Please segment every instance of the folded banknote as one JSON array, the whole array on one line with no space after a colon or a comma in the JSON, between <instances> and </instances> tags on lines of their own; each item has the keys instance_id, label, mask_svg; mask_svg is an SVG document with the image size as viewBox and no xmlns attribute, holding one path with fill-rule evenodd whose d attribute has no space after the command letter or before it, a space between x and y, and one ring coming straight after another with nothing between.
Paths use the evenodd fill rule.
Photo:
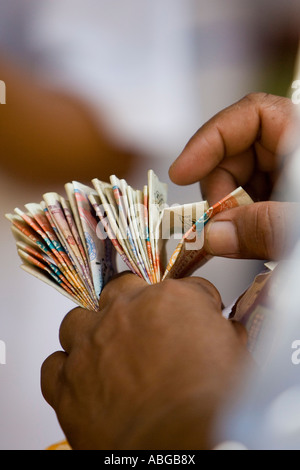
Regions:
<instances>
[{"instance_id":1,"label":"folded banknote","mask_svg":"<svg viewBox=\"0 0 300 470\"><path fill-rule=\"evenodd\" d=\"M147 184L140 190L133 189L125 180L112 175L109 183L93 178L91 187L75 181L65 184L65 196L52 191L44 194L40 203L28 203L23 210L16 208L13 214L7 214L16 243L18 253L23 263L21 268L50 285L82 307L97 311L101 293L106 283L118 272L117 254L127 268L150 284L155 284L169 278L181 278L191 274L209 259L203 247L204 228L207 222L218 213L238 206L250 204L254 202L242 188L237 189L210 208L206 200L188 204L167 206L167 185L161 182L152 170L149 170ZM178 241L175 251L168 260L167 254L167 242L172 238Z\"/></svg>"}]
</instances>

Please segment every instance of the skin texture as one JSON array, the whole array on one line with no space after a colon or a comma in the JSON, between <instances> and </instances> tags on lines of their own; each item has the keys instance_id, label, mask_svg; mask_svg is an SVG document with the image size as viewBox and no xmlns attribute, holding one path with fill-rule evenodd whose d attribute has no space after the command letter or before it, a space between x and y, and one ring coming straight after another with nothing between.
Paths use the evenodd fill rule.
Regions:
<instances>
[{"instance_id":1,"label":"skin texture","mask_svg":"<svg viewBox=\"0 0 300 470\"><path fill-rule=\"evenodd\" d=\"M250 95L219 113L198 130L188 143L181 154L171 167L169 173L173 183L184 185L200 181L203 197L213 204L239 186L243 186L255 201L262 201L248 207L237 208L216 216L207 227L205 245L207 252L214 255L238 258L278 259L287 251L291 242L287 228L292 226L294 211L300 209L293 204L268 201L284 165L283 159L279 158L278 151L281 141L294 126L294 106L289 99L259 93Z\"/></svg>"},{"instance_id":2,"label":"skin texture","mask_svg":"<svg viewBox=\"0 0 300 470\"><path fill-rule=\"evenodd\" d=\"M42 368L42 390L45 398L56 411L59 421L73 449L208 449L214 444L210 434L214 418L228 393L234 394L237 380L251 362L245 348L245 331L221 317L221 298L214 286L204 279L194 278L177 281L170 280L151 287L135 275L125 274L110 282L105 288L101 297L99 314L81 309L75 309L68 314L61 325L60 340L64 351L55 353L46 360Z\"/></svg>"}]
</instances>

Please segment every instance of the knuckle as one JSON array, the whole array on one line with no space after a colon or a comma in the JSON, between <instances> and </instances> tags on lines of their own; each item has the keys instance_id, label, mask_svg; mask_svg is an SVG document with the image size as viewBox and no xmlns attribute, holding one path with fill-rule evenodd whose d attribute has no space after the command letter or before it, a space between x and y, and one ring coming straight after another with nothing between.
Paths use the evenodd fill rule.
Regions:
<instances>
[{"instance_id":1,"label":"knuckle","mask_svg":"<svg viewBox=\"0 0 300 470\"><path fill-rule=\"evenodd\" d=\"M214 306L217 310L221 307L222 303L221 295L215 286L209 281L203 278L199 277L189 277L191 278L184 279L183 282L189 290L189 292L187 289L185 293L189 293L197 296L198 299L201 295L202 302L210 301Z\"/></svg>"},{"instance_id":2,"label":"knuckle","mask_svg":"<svg viewBox=\"0 0 300 470\"><path fill-rule=\"evenodd\" d=\"M270 207L268 203L267 205L263 205L259 207L258 212L258 218L265 221L265 225L263 230L260 230L261 234L261 240L264 252L269 257L271 257L272 248L274 244L274 230L272 217L270 211ZM258 227L258 231L259 229L261 227Z\"/></svg>"},{"instance_id":3,"label":"knuckle","mask_svg":"<svg viewBox=\"0 0 300 470\"><path fill-rule=\"evenodd\" d=\"M262 92L250 92L252 93L248 93L244 98L246 100L250 101L250 102L255 104L263 102L268 100L273 96L268 93Z\"/></svg>"},{"instance_id":4,"label":"knuckle","mask_svg":"<svg viewBox=\"0 0 300 470\"><path fill-rule=\"evenodd\" d=\"M221 297L219 292L215 286L209 281L203 278L199 278L200 284L202 289L208 293L217 303L221 303Z\"/></svg>"},{"instance_id":5,"label":"knuckle","mask_svg":"<svg viewBox=\"0 0 300 470\"><path fill-rule=\"evenodd\" d=\"M127 309L129 304L130 304L130 298L126 295L121 295L114 298L111 303L109 311L109 315L115 319L115 321L119 321L120 320L124 317L124 313Z\"/></svg>"},{"instance_id":6,"label":"knuckle","mask_svg":"<svg viewBox=\"0 0 300 470\"><path fill-rule=\"evenodd\" d=\"M101 319L96 326L89 333L89 341L93 348L97 348L101 350L105 349L105 345L115 336L117 335L119 331L124 331L127 320L128 313L127 308L128 301L122 296L118 296L113 299L108 307L104 308L102 312L103 314Z\"/></svg>"},{"instance_id":7,"label":"knuckle","mask_svg":"<svg viewBox=\"0 0 300 470\"><path fill-rule=\"evenodd\" d=\"M68 313L66 314L61 323L59 330L59 336L60 340L62 340L64 336L66 330L68 330L70 324L72 324L74 319L81 315L84 311L84 309L80 307L78 307L73 309Z\"/></svg>"},{"instance_id":8,"label":"knuckle","mask_svg":"<svg viewBox=\"0 0 300 470\"><path fill-rule=\"evenodd\" d=\"M244 100L248 100L252 104L260 106L266 109L275 107L276 109L285 108L286 106L291 109L291 99L286 97L282 97L265 92L254 92L247 94L244 98Z\"/></svg>"},{"instance_id":9,"label":"knuckle","mask_svg":"<svg viewBox=\"0 0 300 470\"><path fill-rule=\"evenodd\" d=\"M165 302L176 297L181 294L184 287L180 281L178 280L171 279L167 279L162 282L162 283L155 286L154 285L155 291L155 295L153 301L155 302L155 306L158 307L162 304L165 305Z\"/></svg>"},{"instance_id":10,"label":"knuckle","mask_svg":"<svg viewBox=\"0 0 300 470\"><path fill-rule=\"evenodd\" d=\"M164 283L159 286L162 286L163 284L163 289L166 293L167 292L173 293L173 292L176 288L178 283L179 282L173 279L167 279L162 282Z\"/></svg>"},{"instance_id":11,"label":"knuckle","mask_svg":"<svg viewBox=\"0 0 300 470\"><path fill-rule=\"evenodd\" d=\"M101 294L99 306L100 310L114 303L117 298L121 298L124 302L128 298L130 298L142 287L144 282L139 277L132 273L125 272L117 275L111 280L108 283L104 288Z\"/></svg>"}]
</instances>

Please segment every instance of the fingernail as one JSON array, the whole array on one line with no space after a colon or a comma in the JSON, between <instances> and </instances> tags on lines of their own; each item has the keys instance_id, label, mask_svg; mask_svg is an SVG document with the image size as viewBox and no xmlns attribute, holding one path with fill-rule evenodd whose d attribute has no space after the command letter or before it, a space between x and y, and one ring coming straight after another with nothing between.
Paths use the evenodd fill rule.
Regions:
<instances>
[{"instance_id":1,"label":"fingernail","mask_svg":"<svg viewBox=\"0 0 300 470\"><path fill-rule=\"evenodd\" d=\"M226 221L215 221L208 225L205 236L208 247L211 254L220 256L221 255L228 255L237 254L239 251L239 244L237 231L235 226L232 222Z\"/></svg>"}]
</instances>

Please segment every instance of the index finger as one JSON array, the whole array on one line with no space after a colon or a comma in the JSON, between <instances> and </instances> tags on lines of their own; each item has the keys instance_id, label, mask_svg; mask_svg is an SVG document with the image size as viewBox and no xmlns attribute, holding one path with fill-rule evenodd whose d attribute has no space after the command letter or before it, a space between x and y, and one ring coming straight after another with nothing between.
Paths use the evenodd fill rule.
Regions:
<instances>
[{"instance_id":1,"label":"index finger","mask_svg":"<svg viewBox=\"0 0 300 470\"><path fill-rule=\"evenodd\" d=\"M293 104L290 99L260 93L251 94L219 113L198 130L188 143L181 154L171 167L169 171L170 178L174 183L182 185L191 184L201 180L211 173L222 161L240 155L242 159L247 155L253 144L257 142L269 152L276 153L281 137L290 125L293 118Z\"/></svg>"}]
</instances>

